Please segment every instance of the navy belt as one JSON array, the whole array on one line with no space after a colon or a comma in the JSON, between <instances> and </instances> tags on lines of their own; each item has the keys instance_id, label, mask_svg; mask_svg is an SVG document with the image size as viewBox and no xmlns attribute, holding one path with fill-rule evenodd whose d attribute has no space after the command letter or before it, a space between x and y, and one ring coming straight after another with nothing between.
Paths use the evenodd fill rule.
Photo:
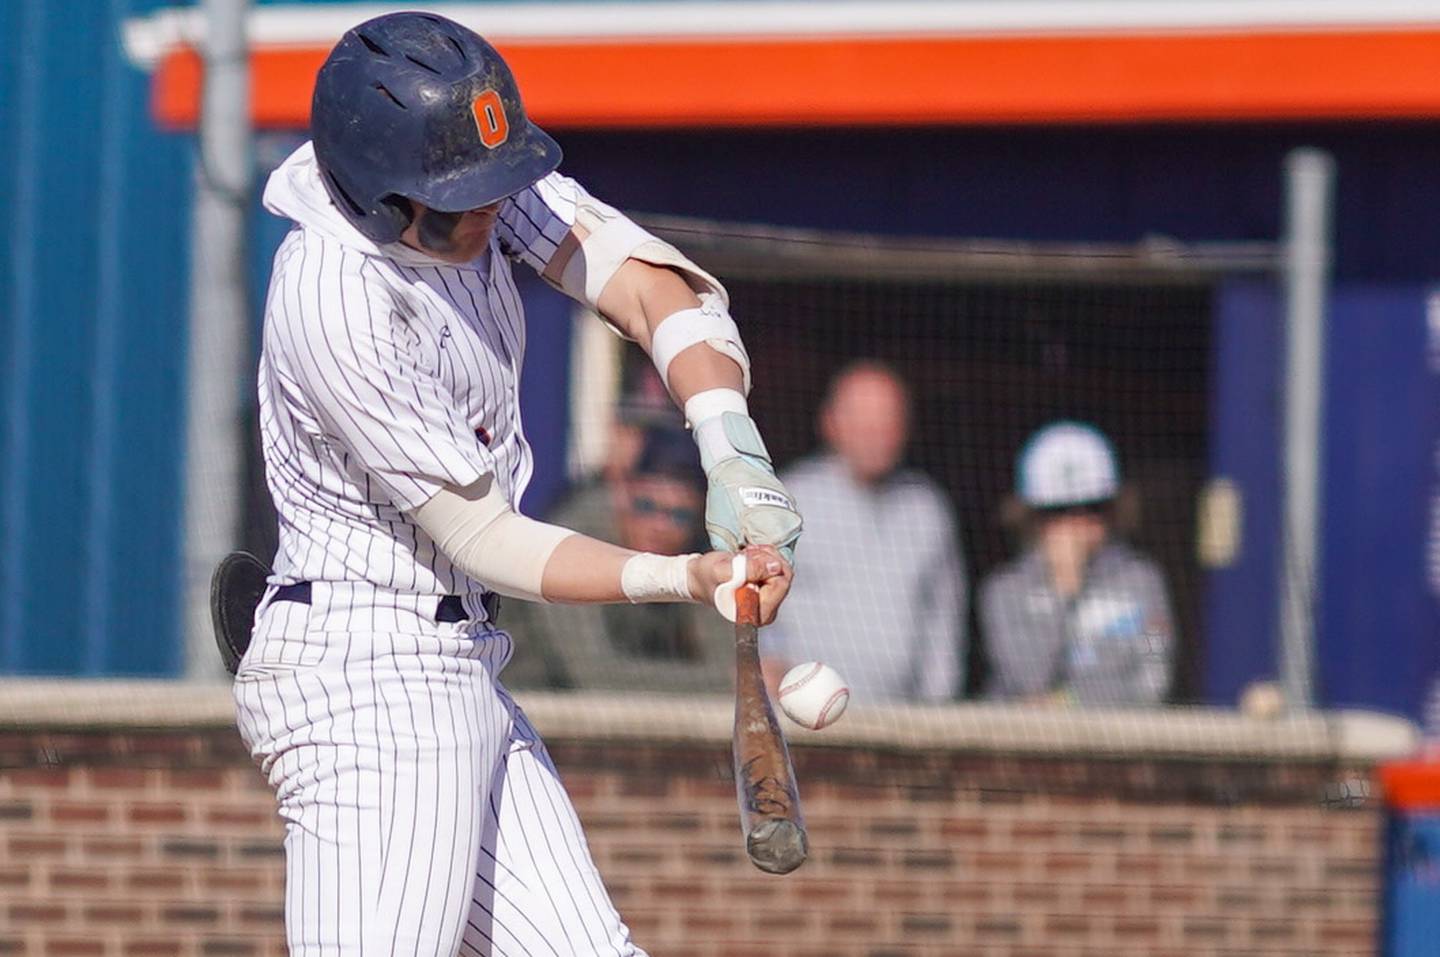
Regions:
<instances>
[{"instance_id":1,"label":"navy belt","mask_svg":"<svg viewBox=\"0 0 1440 957\"><path fill-rule=\"evenodd\" d=\"M470 616L464 609L461 595L446 595L439 600L434 621L441 623L454 623L468 620ZM312 582L306 581L279 586L272 601L286 601L308 604L312 602ZM498 611L498 597L488 592L484 598L483 603L490 621L494 622Z\"/></svg>"}]
</instances>

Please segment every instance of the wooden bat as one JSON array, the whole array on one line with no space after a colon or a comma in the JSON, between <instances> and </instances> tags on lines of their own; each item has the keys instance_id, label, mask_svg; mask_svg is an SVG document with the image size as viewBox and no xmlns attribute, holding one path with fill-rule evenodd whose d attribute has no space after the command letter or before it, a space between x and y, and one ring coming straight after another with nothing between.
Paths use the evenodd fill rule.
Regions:
<instances>
[{"instance_id":1,"label":"wooden bat","mask_svg":"<svg viewBox=\"0 0 1440 957\"><path fill-rule=\"evenodd\" d=\"M762 676L758 651L759 593L755 585L746 585L736 590L736 705L733 738L733 759L741 823L749 858L756 867L771 874L787 874L806 861L808 845L792 764Z\"/></svg>"}]
</instances>

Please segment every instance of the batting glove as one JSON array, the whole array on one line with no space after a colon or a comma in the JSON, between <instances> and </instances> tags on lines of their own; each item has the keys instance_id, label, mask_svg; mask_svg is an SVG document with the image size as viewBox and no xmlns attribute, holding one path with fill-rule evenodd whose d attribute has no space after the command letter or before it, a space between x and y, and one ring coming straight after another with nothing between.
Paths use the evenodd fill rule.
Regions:
<instances>
[{"instance_id":1,"label":"batting glove","mask_svg":"<svg viewBox=\"0 0 1440 957\"><path fill-rule=\"evenodd\" d=\"M706 526L712 546L719 550L739 551L747 544L768 544L776 546L786 561L793 566L795 545L802 529L802 520L790 496L776 475L768 452L752 418L736 412L726 412L696 425L696 437L708 483L706 506Z\"/></svg>"}]
</instances>

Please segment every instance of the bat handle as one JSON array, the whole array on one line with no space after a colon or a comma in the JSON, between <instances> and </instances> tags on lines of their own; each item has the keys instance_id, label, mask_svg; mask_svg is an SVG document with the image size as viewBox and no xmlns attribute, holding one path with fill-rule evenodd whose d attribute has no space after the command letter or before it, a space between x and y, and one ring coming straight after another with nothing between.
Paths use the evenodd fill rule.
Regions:
<instances>
[{"instance_id":1,"label":"bat handle","mask_svg":"<svg viewBox=\"0 0 1440 957\"><path fill-rule=\"evenodd\" d=\"M758 627L760 623L760 614L759 589L757 585L752 583L742 585L735 591L736 609L736 622L740 625Z\"/></svg>"}]
</instances>

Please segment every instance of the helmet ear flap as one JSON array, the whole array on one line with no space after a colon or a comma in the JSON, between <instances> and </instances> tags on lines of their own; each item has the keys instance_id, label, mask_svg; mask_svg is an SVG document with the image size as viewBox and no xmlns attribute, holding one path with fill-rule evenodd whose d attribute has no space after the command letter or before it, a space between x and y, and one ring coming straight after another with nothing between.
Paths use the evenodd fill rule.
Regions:
<instances>
[{"instance_id":1,"label":"helmet ear flap","mask_svg":"<svg viewBox=\"0 0 1440 957\"><path fill-rule=\"evenodd\" d=\"M460 212L443 212L427 209L420 219L417 230L418 239L423 246L436 252L450 252L456 247L453 238L454 230L464 214Z\"/></svg>"},{"instance_id":2,"label":"helmet ear flap","mask_svg":"<svg viewBox=\"0 0 1440 957\"><path fill-rule=\"evenodd\" d=\"M371 239L380 244L396 242L413 219L413 207L407 199L393 194L382 198L373 211L367 211L350 193L333 173L321 164L320 169L323 182L334 204L341 209L352 222L365 222L365 227L362 231Z\"/></svg>"},{"instance_id":3,"label":"helmet ear flap","mask_svg":"<svg viewBox=\"0 0 1440 957\"><path fill-rule=\"evenodd\" d=\"M396 242L413 220L414 214L412 203L403 197L391 195L381 199L376 210L380 221L374 224L375 232L384 237L376 240L381 243Z\"/></svg>"}]
</instances>

